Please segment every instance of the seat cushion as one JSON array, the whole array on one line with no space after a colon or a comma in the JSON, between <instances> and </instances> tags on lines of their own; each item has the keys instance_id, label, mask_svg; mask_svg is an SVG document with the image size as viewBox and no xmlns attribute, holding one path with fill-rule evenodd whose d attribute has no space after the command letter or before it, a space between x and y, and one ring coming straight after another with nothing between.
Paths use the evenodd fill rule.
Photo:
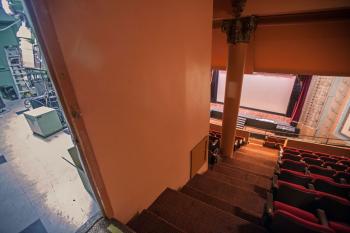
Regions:
<instances>
[{"instance_id":1,"label":"seat cushion","mask_svg":"<svg viewBox=\"0 0 350 233\"><path fill-rule=\"evenodd\" d=\"M308 221L304 219L294 215L286 211L280 210L278 210L274 212L274 213L270 227L271 231L274 233L283 233L281 232L288 233L306 232L319 233L334 233L336 232L332 229L326 226L312 222Z\"/></svg>"},{"instance_id":2,"label":"seat cushion","mask_svg":"<svg viewBox=\"0 0 350 233\"><path fill-rule=\"evenodd\" d=\"M313 214L307 211L294 207L284 203L278 201L274 201L274 206L275 210L281 210L286 211L296 216L311 222L318 223L319 221L317 217Z\"/></svg>"},{"instance_id":3,"label":"seat cushion","mask_svg":"<svg viewBox=\"0 0 350 233\"><path fill-rule=\"evenodd\" d=\"M332 221L329 221L329 227L334 230L338 233L350 233L350 225L349 225L345 223L336 222Z\"/></svg>"}]
</instances>

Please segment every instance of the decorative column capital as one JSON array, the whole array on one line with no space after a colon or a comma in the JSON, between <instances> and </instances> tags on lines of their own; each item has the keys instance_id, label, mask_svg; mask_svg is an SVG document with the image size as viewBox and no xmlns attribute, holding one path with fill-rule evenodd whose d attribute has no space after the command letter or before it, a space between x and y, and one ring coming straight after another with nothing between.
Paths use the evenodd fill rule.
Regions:
<instances>
[{"instance_id":1,"label":"decorative column capital","mask_svg":"<svg viewBox=\"0 0 350 233\"><path fill-rule=\"evenodd\" d=\"M250 40L251 33L255 30L256 24L256 20L254 16L250 16L250 17L239 18L228 20L224 20L222 24L222 31L226 33L227 37L227 42L232 44L241 43L248 43Z\"/></svg>"}]
</instances>

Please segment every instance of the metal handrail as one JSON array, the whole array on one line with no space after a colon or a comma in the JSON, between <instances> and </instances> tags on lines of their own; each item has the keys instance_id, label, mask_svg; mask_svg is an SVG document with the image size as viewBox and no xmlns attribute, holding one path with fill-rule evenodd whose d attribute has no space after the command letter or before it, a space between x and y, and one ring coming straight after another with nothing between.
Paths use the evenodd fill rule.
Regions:
<instances>
[{"instance_id":1,"label":"metal handrail","mask_svg":"<svg viewBox=\"0 0 350 233\"><path fill-rule=\"evenodd\" d=\"M264 129L252 126L248 126L251 128L252 128L264 131L265 136L269 136L265 133L269 132L274 133L281 133L285 134L290 135L301 137L307 137L321 139L326 139L328 143L329 140L342 141L347 142L349 141L350 143L350 139L341 139L337 138L323 137L311 135L306 135L300 134L289 132L283 132L275 130L272 130ZM245 130L250 131L246 129L246 125L245 127ZM290 136L285 136L288 137Z\"/></svg>"}]
</instances>

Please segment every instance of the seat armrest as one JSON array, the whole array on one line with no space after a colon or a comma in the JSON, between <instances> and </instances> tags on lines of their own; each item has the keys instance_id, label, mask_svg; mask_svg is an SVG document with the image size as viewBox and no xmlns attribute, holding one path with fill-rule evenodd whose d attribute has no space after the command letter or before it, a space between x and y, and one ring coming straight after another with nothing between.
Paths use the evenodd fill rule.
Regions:
<instances>
[{"instance_id":1,"label":"seat armrest","mask_svg":"<svg viewBox=\"0 0 350 233\"><path fill-rule=\"evenodd\" d=\"M278 163L277 163L275 167L275 172L274 173L276 174L280 174L280 167Z\"/></svg>"},{"instance_id":2,"label":"seat armrest","mask_svg":"<svg viewBox=\"0 0 350 233\"><path fill-rule=\"evenodd\" d=\"M274 175L272 179L272 187L273 189L277 189L278 187L278 176L276 175Z\"/></svg>"},{"instance_id":3,"label":"seat armrest","mask_svg":"<svg viewBox=\"0 0 350 233\"><path fill-rule=\"evenodd\" d=\"M332 167L330 166L325 167L328 169L332 169Z\"/></svg>"},{"instance_id":4,"label":"seat armrest","mask_svg":"<svg viewBox=\"0 0 350 233\"><path fill-rule=\"evenodd\" d=\"M309 168L305 168L305 173L306 175L310 175L312 173L307 169Z\"/></svg>"},{"instance_id":5,"label":"seat armrest","mask_svg":"<svg viewBox=\"0 0 350 233\"><path fill-rule=\"evenodd\" d=\"M317 217L319 218L321 225L326 226L328 226L328 221L324 210L320 209L315 210L317 211Z\"/></svg>"},{"instance_id":6,"label":"seat armrest","mask_svg":"<svg viewBox=\"0 0 350 233\"><path fill-rule=\"evenodd\" d=\"M345 178L340 178L340 180L339 180L341 184L347 184L347 182Z\"/></svg>"},{"instance_id":7,"label":"seat armrest","mask_svg":"<svg viewBox=\"0 0 350 233\"><path fill-rule=\"evenodd\" d=\"M309 183L308 184L308 189L313 190L315 190L315 186L313 184Z\"/></svg>"},{"instance_id":8,"label":"seat armrest","mask_svg":"<svg viewBox=\"0 0 350 233\"><path fill-rule=\"evenodd\" d=\"M273 213L273 194L271 192L267 192L266 208L266 212L270 217Z\"/></svg>"},{"instance_id":9,"label":"seat armrest","mask_svg":"<svg viewBox=\"0 0 350 233\"><path fill-rule=\"evenodd\" d=\"M283 157L279 156L278 155L277 164L281 164L282 162L282 158Z\"/></svg>"}]
</instances>

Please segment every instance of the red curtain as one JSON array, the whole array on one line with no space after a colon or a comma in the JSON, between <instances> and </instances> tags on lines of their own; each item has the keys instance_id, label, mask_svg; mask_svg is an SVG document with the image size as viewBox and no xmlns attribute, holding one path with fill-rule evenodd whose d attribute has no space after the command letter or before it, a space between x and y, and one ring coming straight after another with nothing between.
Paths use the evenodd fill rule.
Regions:
<instances>
[{"instance_id":1,"label":"red curtain","mask_svg":"<svg viewBox=\"0 0 350 233\"><path fill-rule=\"evenodd\" d=\"M306 98L310 85L312 78L312 76L310 75L298 75L297 77L301 82L302 83L301 92L299 96L298 100L294 106L293 111L291 118L291 122L296 125L298 122L300 118L304 104Z\"/></svg>"}]
</instances>

